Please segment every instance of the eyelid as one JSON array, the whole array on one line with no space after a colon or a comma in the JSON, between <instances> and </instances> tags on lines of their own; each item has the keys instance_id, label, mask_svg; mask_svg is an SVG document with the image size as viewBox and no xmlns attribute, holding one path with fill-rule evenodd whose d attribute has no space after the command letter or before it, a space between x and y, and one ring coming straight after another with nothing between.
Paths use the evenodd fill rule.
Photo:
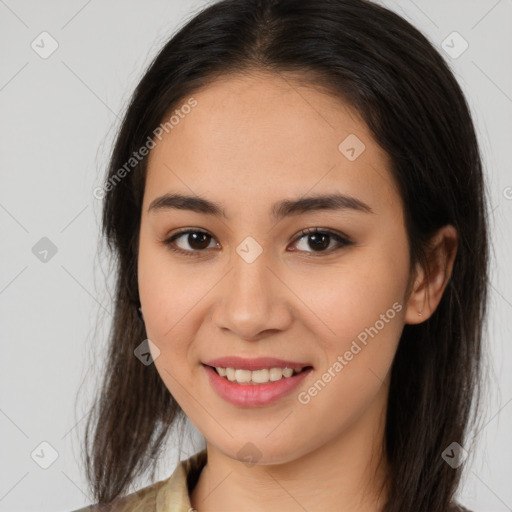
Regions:
<instances>
[{"instance_id":1,"label":"eyelid","mask_svg":"<svg viewBox=\"0 0 512 512\"><path fill-rule=\"evenodd\" d=\"M197 233L203 233L209 236L213 239L215 239L209 232L201 228L184 228L179 230L163 240L162 243L165 247L174 252L188 256L195 257L200 256L207 251L206 250L200 251L196 251L186 250L173 246L174 241L179 237L184 234Z\"/></svg>"},{"instance_id":2,"label":"eyelid","mask_svg":"<svg viewBox=\"0 0 512 512\"><path fill-rule=\"evenodd\" d=\"M317 257L330 254L339 250L347 246L354 245L354 242L346 235L339 231L328 228L314 227L310 227L302 230L292 238L292 242L295 243L305 236L316 233L325 234L336 240L340 246L322 251L295 251L298 252L304 252L312 257ZM162 241L166 247L174 252L193 257L196 256L202 256L202 253L209 252L205 249L201 250L186 250L179 248L173 246L173 242L182 235L193 233L203 233L215 240L215 237L206 230L199 228L184 228L174 233Z\"/></svg>"},{"instance_id":3,"label":"eyelid","mask_svg":"<svg viewBox=\"0 0 512 512\"><path fill-rule=\"evenodd\" d=\"M292 240L295 243L305 236L316 233L325 234L336 240L339 246L323 251L296 251L299 252L305 252L306 256L304 257L312 257L314 258L323 256L325 257L339 251L345 247L354 245L354 242L346 235L340 231L328 228L314 227L302 229Z\"/></svg>"}]
</instances>

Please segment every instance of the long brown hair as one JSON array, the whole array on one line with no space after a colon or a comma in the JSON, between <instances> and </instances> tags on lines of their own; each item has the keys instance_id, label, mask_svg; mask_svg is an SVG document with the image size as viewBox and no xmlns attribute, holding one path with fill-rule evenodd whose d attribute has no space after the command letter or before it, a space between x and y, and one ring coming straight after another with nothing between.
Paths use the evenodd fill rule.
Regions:
<instances>
[{"instance_id":1,"label":"long brown hair","mask_svg":"<svg viewBox=\"0 0 512 512\"><path fill-rule=\"evenodd\" d=\"M420 32L395 13L367 0L222 0L211 5L191 19L163 46L136 88L119 130L105 181L102 231L112 258L116 281L114 311L102 388L88 418L85 439L87 477L97 502L108 503L125 492L134 479L153 467L172 425L184 417L182 410L166 388L153 364L145 366L134 355L134 350L147 336L138 315L137 255L142 201L144 192L147 157L127 169L129 158L155 137L155 130L173 108L218 76L255 69L277 73L294 72L356 108L392 161L392 172L403 200L412 267L419 261L428 272L426 253L430 236L440 227L451 223L458 231L458 249L451 278L434 315L419 325L405 325L392 367L385 435L385 448L391 470L389 475L390 495L384 512L445 512L456 491L464 465L453 468L440 455L454 441L465 447L469 427L478 420L482 383L482 332L487 310L489 249L486 194L479 148L469 108L459 85L441 55Z\"/></svg>"}]
</instances>

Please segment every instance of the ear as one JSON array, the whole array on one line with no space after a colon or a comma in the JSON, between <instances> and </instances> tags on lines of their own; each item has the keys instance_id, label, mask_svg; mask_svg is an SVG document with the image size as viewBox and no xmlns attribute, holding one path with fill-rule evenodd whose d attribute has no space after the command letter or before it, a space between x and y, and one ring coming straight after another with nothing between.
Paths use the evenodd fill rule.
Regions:
<instances>
[{"instance_id":1,"label":"ear","mask_svg":"<svg viewBox=\"0 0 512 512\"><path fill-rule=\"evenodd\" d=\"M446 225L439 229L430 241L427 255L429 270L428 274L420 264L416 267L416 279L407 303L405 319L405 324L418 324L428 319L435 311L440 301L451 276L457 250L458 243L457 230L451 225Z\"/></svg>"}]
</instances>

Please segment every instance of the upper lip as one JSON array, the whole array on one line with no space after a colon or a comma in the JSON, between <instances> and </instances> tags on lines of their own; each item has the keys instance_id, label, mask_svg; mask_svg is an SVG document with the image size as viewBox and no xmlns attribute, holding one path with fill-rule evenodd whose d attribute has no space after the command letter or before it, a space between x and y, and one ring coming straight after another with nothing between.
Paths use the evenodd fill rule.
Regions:
<instances>
[{"instance_id":1,"label":"upper lip","mask_svg":"<svg viewBox=\"0 0 512 512\"><path fill-rule=\"evenodd\" d=\"M233 368L237 369L252 370L276 368L282 368L286 367L291 368L304 368L308 366L313 366L308 363L304 363L295 361L285 360L272 357L262 357L249 359L236 356L230 356L213 359L205 362L204 364L212 367Z\"/></svg>"}]
</instances>

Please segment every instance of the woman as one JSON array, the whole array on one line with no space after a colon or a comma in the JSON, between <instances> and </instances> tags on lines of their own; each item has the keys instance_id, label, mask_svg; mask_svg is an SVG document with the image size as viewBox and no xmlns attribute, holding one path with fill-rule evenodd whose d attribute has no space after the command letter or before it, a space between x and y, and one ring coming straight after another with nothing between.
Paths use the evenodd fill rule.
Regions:
<instances>
[{"instance_id":1,"label":"woman","mask_svg":"<svg viewBox=\"0 0 512 512\"><path fill-rule=\"evenodd\" d=\"M462 510L454 498L468 451L467 432L477 416L481 375L481 333L487 305L488 240L485 188L474 126L463 93L443 59L421 33L393 12L365 0L224 0L210 5L185 25L162 49L137 87L119 133L104 188L103 230L118 265L115 311L102 393L88 421L86 468L97 506L82 510L200 511L320 510L444 512ZM171 427L187 416L205 438L206 448L179 464L171 477L126 496L128 485L154 465Z\"/></svg>"}]
</instances>

